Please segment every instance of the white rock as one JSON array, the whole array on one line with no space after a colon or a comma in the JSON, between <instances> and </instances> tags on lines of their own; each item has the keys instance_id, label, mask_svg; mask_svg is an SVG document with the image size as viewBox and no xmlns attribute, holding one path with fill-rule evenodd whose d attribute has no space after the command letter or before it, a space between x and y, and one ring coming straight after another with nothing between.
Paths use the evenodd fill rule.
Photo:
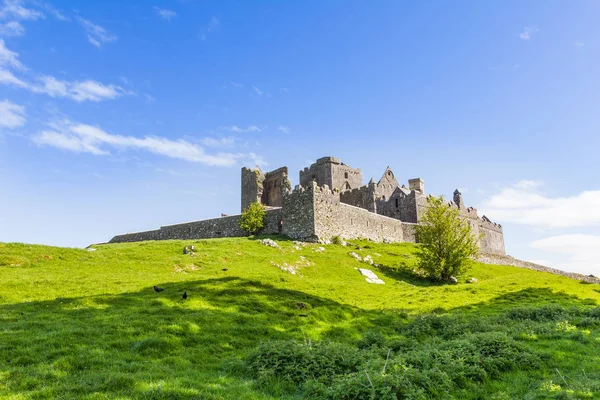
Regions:
<instances>
[{"instance_id":1,"label":"white rock","mask_svg":"<svg viewBox=\"0 0 600 400\"><path fill-rule=\"evenodd\" d=\"M259 241L262 245L268 246L271 247L278 248L280 247L276 242L271 239L266 238L268 239L263 239Z\"/></svg>"},{"instance_id":2,"label":"white rock","mask_svg":"<svg viewBox=\"0 0 600 400\"><path fill-rule=\"evenodd\" d=\"M470 278L468 282L471 283L476 283L479 281L475 278L473 277L471 278Z\"/></svg>"},{"instance_id":3,"label":"white rock","mask_svg":"<svg viewBox=\"0 0 600 400\"><path fill-rule=\"evenodd\" d=\"M370 270L361 268L360 267L359 271L362 275L366 277L366 281L369 283L380 284L384 284L385 282L377 277L377 275Z\"/></svg>"},{"instance_id":4,"label":"white rock","mask_svg":"<svg viewBox=\"0 0 600 400\"><path fill-rule=\"evenodd\" d=\"M95 248L88 248L87 250L88 252L92 252L98 250Z\"/></svg>"}]
</instances>

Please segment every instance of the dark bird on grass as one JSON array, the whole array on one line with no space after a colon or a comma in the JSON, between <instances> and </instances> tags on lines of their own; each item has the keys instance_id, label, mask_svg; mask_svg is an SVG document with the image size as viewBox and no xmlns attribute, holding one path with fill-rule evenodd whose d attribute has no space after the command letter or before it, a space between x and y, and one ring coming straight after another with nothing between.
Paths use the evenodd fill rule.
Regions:
<instances>
[{"instance_id":1,"label":"dark bird on grass","mask_svg":"<svg viewBox=\"0 0 600 400\"><path fill-rule=\"evenodd\" d=\"M223 268L222 271L228 271L228 268Z\"/></svg>"},{"instance_id":2,"label":"dark bird on grass","mask_svg":"<svg viewBox=\"0 0 600 400\"><path fill-rule=\"evenodd\" d=\"M183 296L182 294L182 299L185 300L187 299L188 295L187 296L187 291L184 291Z\"/></svg>"},{"instance_id":3,"label":"dark bird on grass","mask_svg":"<svg viewBox=\"0 0 600 400\"><path fill-rule=\"evenodd\" d=\"M159 293L160 292L164 291L164 288L161 288L157 286L153 286L153 289L157 292Z\"/></svg>"}]
</instances>

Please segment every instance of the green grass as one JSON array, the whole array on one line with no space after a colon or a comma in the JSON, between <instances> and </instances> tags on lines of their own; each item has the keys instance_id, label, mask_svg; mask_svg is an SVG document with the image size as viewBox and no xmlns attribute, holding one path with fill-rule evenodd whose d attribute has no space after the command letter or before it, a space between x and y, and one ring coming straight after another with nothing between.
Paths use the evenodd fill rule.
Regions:
<instances>
[{"instance_id":1,"label":"green grass","mask_svg":"<svg viewBox=\"0 0 600 400\"><path fill-rule=\"evenodd\" d=\"M304 389L278 378L266 383L245 366L250 354L265 340L332 341L354 346L365 336L377 331L390 340L396 337L429 346L445 340L442 332L433 331L424 339L406 331L418 314L429 313L478 325L496 327L541 357L542 364L534 370L511 370L476 384L477 390L455 387L450 394L456 398L594 398L600 377L600 323L570 311L550 321L520 321L507 317L512 309L548 305L587 310L599 304L600 287L555 275L512 267L478 264L455 285L442 285L419 279L413 275L415 245L407 244L379 244L356 241L357 246L326 245L324 253L315 251L321 245L310 245L297 250L291 241L277 240L282 249L267 247L250 238L187 241L168 241L94 246L97 251L17 244L0 244L0 399L50 398L249 399L302 398ZM364 267L374 270L386 285L368 284L356 269ZM380 267L369 267L348 255L349 251L371 256ZM286 263L300 266L295 276L276 267ZM184 256L183 246L193 244L198 252ZM153 284L166 289L161 294L153 292ZM190 295L187 301L180 300L184 289ZM472 276L479 280L474 284L465 283ZM296 307L301 301L307 308Z\"/></svg>"}]
</instances>

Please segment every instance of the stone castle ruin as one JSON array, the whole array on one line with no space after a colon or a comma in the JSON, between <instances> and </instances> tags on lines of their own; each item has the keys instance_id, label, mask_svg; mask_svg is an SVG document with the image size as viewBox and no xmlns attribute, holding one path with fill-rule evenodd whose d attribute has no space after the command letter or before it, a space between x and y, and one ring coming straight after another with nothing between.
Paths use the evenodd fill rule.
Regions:
<instances>
[{"instance_id":1,"label":"stone castle ruin","mask_svg":"<svg viewBox=\"0 0 600 400\"><path fill-rule=\"evenodd\" d=\"M372 179L364 186L361 170L350 167L334 157L322 157L310 166L300 171L300 184L293 189L288 178L288 168L284 167L264 173L260 169L241 168L241 210L245 209L254 202L259 202L266 206L265 226L260 234L282 234L294 239L315 240L329 240L336 235L346 239L364 238L375 241L415 242L414 228L427 203L423 180L417 178L408 180L408 188L397 181L392 170L388 166L378 183ZM212 219L166 226L156 230L115 236L110 242L130 242L148 240L213 238L243 236L247 234L238 227L239 214ZM464 205L461 193L457 190L448 206L457 208L463 218L467 219L473 231L480 236L480 249L486 253L505 255L503 232L501 225L492 222L485 216L479 217L476 209Z\"/></svg>"}]
</instances>

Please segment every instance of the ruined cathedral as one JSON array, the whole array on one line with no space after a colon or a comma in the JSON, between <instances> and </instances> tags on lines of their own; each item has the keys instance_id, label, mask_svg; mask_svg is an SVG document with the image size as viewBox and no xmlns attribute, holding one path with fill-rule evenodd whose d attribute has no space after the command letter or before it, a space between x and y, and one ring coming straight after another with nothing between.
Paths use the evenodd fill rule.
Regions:
<instances>
[{"instance_id":1,"label":"ruined cathedral","mask_svg":"<svg viewBox=\"0 0 600 400\"><path fill-rule=\"evenodd\" d=\"M241 168L241 209L243 210L255 201L265 205L267 210L263 234L282 234L294 239L317 240L328 240L337 235L345 239L362 238L378 241L415 242L414 228L427 202L423 180L417 178L408 180L408 187L398 182L392 170L388 167L377 183L372 179L364 186L361 170L350 167L334 157L322 157L310 166L300 171L300 184L293 189L288 178L288 168L284 167L264 173L259 169ZM212 219L165 226L156 230L115 236L110 242L122 242L169 239L189 239L244 236L245 232L238 227L239 214ZM504 255L505 251L502 227L483 216L479 217L476 209L464 205L461 193L457 189L449 206L458 208L461 216L467 219L473 231L480 236L480 247L483 252Z\"/></svg>"}]
</instances>

